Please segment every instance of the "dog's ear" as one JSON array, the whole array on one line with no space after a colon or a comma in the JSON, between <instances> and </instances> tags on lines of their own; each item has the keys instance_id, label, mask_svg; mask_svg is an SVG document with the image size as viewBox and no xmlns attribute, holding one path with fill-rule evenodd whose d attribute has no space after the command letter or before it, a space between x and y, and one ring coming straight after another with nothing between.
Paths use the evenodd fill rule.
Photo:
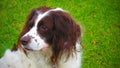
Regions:
<instances>
[{"instance_id":1,"label":"dog's ear","mask_svg":"<svg viewBox=\"0 0 120 68\"><path fill-rule=\"evenodd\" d=\"M38 12L40 12L36 9L32 9L30 13L28 14L26 23L31 22L33 22L38 15Z\"/></svg>"},{"instance_id":2,"label":"dog's ear","mask_svg":"<svg viewBox=\"0 0 120 68\"><path fill-rule=\"evenodd\" d=\"M78 39L81 34L79 25L76 24L76 23L68 13L64 12L54 12L52 16L53 16L54 24L54 29L53 27L54 32L53 41L53 46L52 44L53 48L53 56L51 56L55 59L53 61L55 62L59 60L61 57L62 54L63 56L63 53L67 55L66 59L67 58L71 55L69 54L71 54L75 52L76 48L76 43Z\"/></svg>"},{"instance_id":3,"label":"dog's ear","mask_svg":"<svg viewBox=\"0 0 120 68\"><path fill-rule=\"evenodd\" d=\"M38 10L36 9L32 9L30 13L28 14L27 19L22 30L22 31L20 35L20 37L24 35L26 31L27 32L29 29L26 27L28 26L32 26L28 24L30 23L34 23L36 18L38 15Z\"/></svg>"}]
</instances>

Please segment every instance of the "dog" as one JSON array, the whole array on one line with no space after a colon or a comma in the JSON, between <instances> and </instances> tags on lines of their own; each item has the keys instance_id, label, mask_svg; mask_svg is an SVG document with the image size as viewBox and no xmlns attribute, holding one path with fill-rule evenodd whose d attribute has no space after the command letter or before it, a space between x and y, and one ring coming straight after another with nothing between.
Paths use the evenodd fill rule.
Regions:
<instances>
[{"instance_id":1,"label":"dog","mask_svg":"<svg viewBox=\"0 0 120 68\"><path fill-rule=\"evenodd\" d=\"M80 68L81 66L82 53L81 48L82 48L80 44L81 35L81 31L80 24L79 26L73 18L72 18L68 12L60 8L52 8L44 6L33 9L29 14L28 13L27 19L19 37L18 40L17 44L11 50L9 49L5 52L4 56L0 59L0 68Z\"/></svg>"}]
</instances>

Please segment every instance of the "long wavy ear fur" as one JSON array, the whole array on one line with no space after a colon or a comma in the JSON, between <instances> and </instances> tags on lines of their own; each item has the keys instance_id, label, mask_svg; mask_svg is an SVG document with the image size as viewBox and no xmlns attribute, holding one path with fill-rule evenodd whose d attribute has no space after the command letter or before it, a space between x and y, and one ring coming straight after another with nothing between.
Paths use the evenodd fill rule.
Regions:
<instances>
[{"instance_id":1,"label":"long wavy ear fur","mask_svg":"<svg viewBox=\"0 0 120 68\"><path fill-rule=\"evenodd\" d=\"M76 52L76 43L81 34L79 25L76 24L76 23L68 13L59 11L60 12L53 12L55 11L51 12L51 13L53 17L54 23L54 29L53 27L54 33L53 40L52 49L53 47L52 51L53 49L53 54L51 58L52 58L52 61L56 63L60 60L62 55L63 55L63 53L68 56L66 58L70 57L69 56L75 52Z\"/></svg>"}]
</instances>

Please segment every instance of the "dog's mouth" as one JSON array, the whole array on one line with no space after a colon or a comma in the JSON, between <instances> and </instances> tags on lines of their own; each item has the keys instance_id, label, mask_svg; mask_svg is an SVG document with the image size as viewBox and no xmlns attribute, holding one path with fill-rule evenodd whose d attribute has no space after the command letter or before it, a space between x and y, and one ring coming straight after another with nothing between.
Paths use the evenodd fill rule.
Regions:
<instances>
[{"instance_id":1,"label":"dog's mouth","mask_svg":"<svg viewBox=\"0 0 120 68\"><path fill-rule=\"evenodd\" d=\"M27 48L23 48L28 51L32 51L34 50Z\"/></svg>"},{"instance_id":2,"label":"dog's mouth","mask_svg":"<svg viewBox=\"0 0 120 68\"><path fill-rule=\"evenodd\" d=\"M39 49L34 49L30 47L27 45L22 45L22 48L26 51L44 51L48 49L49 47L50 49L49 45L44 45L44 47L42 47Z\"/></svg>"},{"instance_id":3,"label":"dog's mouth","mask_svg":"<svg viewBox=\"0 0 120 68\"><path fill-rule=\"evenodd\" d=\"M22 48L26 51L33 51L33 49L26 47L22 45Z\"/></svg>"}]
</instances>

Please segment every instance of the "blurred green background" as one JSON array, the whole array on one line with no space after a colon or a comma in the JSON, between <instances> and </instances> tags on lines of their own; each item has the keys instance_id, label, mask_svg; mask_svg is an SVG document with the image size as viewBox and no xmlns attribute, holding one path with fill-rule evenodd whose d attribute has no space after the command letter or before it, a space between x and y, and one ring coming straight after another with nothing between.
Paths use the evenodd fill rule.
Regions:
<instances>
[{"instance_id":1,"label":"blurred green background","mask_svg":"<svg viewBox=\"0 0 120 68\"><path fill-rule=\"evenodd\" d=\"M82 31L83 33L82 42L84 46L83 56L82 61L82 68L120 68L120 0L0 0L0 56L4 56L3 55L6 49L11 48L12 48L13 44L16 43L18 37L23 26L25 21L26 21L26 17L31 9L41 6L49 6L54 8L55 7L59 7L64 9L68 11L78 23L82 25Z\"/></svg>"}]
</instances>

